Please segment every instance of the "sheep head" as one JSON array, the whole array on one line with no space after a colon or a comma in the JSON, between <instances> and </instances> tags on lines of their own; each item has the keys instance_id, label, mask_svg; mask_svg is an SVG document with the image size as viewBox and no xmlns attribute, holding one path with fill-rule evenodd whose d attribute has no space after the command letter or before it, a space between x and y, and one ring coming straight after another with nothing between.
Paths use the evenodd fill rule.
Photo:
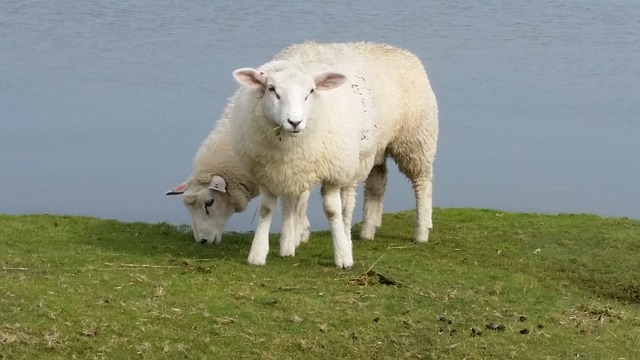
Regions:
<instances>
[{"instance_id":1,"label":"sheep head","mask_svg":"<svg viewBox=\"0 0 640 360\"><path fill-rule=\"evenodd\" d=\"M248 201L245 196L238 196L241 199L245 198L243 207L240 210L234 202L237 198L236 194L229 194L234 191L227 192L228 187L226 181L221 176L213 175L207 179L191 179L179 185L175 188L165 193L167 195L175 195L182 194L184 203L190 213L192 221L192 228L195 241L201 243L212 243L219 244L222 239L222 235L227 222L234 212L243 211Z\"/></svg>"},{"instance_id":2,"label":"sheep head","mask_svg":"<svg viewBox=\"0 0 640 360\"><path fill-rule=\"evenodd\" d=\"M346 81L346 77L342 74L334 72L324 72L313 75L308 74L298 66L289 65L276 68L272 71L259 70L250 68L242 68L234 71L233 76L239 84L248 88L259 90L265 95L261 97L263 111L267 119L275 125L280 127L283 133L293 136L297 136L304 132L307 125L307 120L312 108L316 91L324 91L333 89L341 85Z\"/></svg>"}]
</instances>

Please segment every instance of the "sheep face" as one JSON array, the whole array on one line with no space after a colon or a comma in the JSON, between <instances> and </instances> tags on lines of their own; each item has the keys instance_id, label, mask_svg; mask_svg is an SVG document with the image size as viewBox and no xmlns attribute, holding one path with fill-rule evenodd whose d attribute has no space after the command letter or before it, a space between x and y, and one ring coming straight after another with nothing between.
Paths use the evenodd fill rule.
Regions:
<instances>
[{"instance_id":1,"label":"sheep face","mask_svg":"<svg viewBox=\"0 0 640 360\"><path fill-rule=\"evenodd\" d=\"M236 210L233 204L231 196L226 190L226 183L222 177L213 175L210 184L194 182L188 182L177 187L174 190L167 192L167 195L183 194L183 201L189 212L192 220L192 228L195 242L202 243L219 244L222 240L222 235L227 222Z\"/></svg>"},{"instance_id":2,"label":"sheep face","mask_svg":"<svg viewBox=\"0 0 640 360\"><path fill-rule=\"evenodd\" d=\"M236 70L233 74L236 80L243 86L261 91L263 95L261 99L263 112L267 120L290 136L297 136L303 133L307 126L307 121L312 109L316 91L323 91L332 89L339 86L346 81L346 77L342 74L331 72L325 72L312 76L296 67L286 67L278 71L268 72L245 68Z\"/></svg>"}]
</instances>

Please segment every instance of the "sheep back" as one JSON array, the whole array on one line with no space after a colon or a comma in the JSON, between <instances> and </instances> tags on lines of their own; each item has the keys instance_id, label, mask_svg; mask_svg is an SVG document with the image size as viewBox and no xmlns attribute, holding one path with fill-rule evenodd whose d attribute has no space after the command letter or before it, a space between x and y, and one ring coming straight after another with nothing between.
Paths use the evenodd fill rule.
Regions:
<instances>
[{"instance_id":1,"label":"sheep back","mask_svg":"<svg viewBox=\"0 0 640 360\"><path fill-rule=\"evenodd\" d=\"M260 70L268 73L289 67L297 67L311 75L326 71L335 71L346 75L348 81L338 88L323 92L316 92L312 111L309 116L306 134L298 137L279 136L276 126L265 117L261 104L263 92L254 89L240 88L232 99L235 104L230 112L234 151L244 169L256 180L276 195L292 195L299 194L320 182L339 185L356 183L365 179L375 162L380 162L390 150L398 155L412 149L400 146L402 137L418 137L420 142L428 142L437 136L437 124L420 123L431 121L428 112L436 112L435 101L426 73L419 59L407 51L381 44L363 43L321 44L308 42L287 47L275 56L274 60L261 66Z\"/></svg>"}]
</instances>

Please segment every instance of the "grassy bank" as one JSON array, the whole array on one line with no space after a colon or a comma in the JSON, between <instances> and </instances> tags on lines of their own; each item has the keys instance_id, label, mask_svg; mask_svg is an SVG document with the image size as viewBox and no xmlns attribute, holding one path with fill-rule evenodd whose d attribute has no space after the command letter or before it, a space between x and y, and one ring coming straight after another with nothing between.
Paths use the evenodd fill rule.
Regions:
<instances>
[{"instance_id":1,"label":"grassy bank","mask_svg":"<svg viewBox=\"0 0 640 360\"><path fill-rule=\"evenodd\" d=\"M428 244L412 245L413 212L387 214L374 242L353 241L356 265L350 272L334 268L330 236L327 232L313 233L309 243L299 247L295 258L277 257L277 236L272 237L272 251L264 268L246 265L251 234L226 234L221 246L195 245L189 232L166 224L124 223L85 217L0 215L0 359L142 358L147 359L289 359L306 358L329 359L508 359L633 359L640 354L640 221L584 215L542 215L466 209L436 209L434 216L435 228Z\"/></svg>"}]
</instances>

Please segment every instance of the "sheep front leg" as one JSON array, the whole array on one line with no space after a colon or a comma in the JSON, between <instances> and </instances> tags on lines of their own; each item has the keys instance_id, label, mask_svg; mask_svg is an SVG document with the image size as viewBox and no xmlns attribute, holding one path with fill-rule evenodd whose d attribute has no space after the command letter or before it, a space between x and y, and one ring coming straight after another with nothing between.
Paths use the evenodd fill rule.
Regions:
<instances>
[{"instance_id":1,"label":"sheep front leg","mask_svg":"<svg viewBox=\"0 0 640 360\"><path fill-rule=\"evenodd\" d=\"M261 200L259 222L256 229L252 243L248 259L248 263L252 265L265 265L268 252L269 252L269 230L272 217L277 201L277 197L264 187L260 187L260 202Z\"/></svg>"},{"instance_id":2,"label":"sheep front leg","mask_svg":"<svg viewBox=\"0 0 640 360\"><path fill-rule=\"evenodd\" d=\"M334 251L334 259L337 266L344 269L350 269L353 265L352 246L351 239L346 236L342 213L341 188L338 186L323 184L322 189L323 201L323 205L325 213L329 222L332 236Z\"/></svg>"},{"instance_id":3,"label":"sheep front leg","mask_svg":"<svg viewBox=\"0 0 640 360\"><path fill-rule=\"evenodd\" d=\"M298 211L299 213L299 203L302 196L283 196L281 204L282 208L282 233L280 239L280 256L284 257L291 256L291 257L295 256L295 250L299 242L299 231L303 225L298 223L300 221Z\"/></svg>"},{"instance_id":4,"label":"sheep front leg","mask_svg":"<svg viewBox=\"0 0 640 360\"><path fill-rule=\"evenodd\" d=\"M376 231L381 225L383 209L383 200L387 179L387 171L386 162L373 167L365 183L364 192L364 203L363 220L360 233L360 238L364 240L373 240Z\"/></svg>"}]
</instances>

